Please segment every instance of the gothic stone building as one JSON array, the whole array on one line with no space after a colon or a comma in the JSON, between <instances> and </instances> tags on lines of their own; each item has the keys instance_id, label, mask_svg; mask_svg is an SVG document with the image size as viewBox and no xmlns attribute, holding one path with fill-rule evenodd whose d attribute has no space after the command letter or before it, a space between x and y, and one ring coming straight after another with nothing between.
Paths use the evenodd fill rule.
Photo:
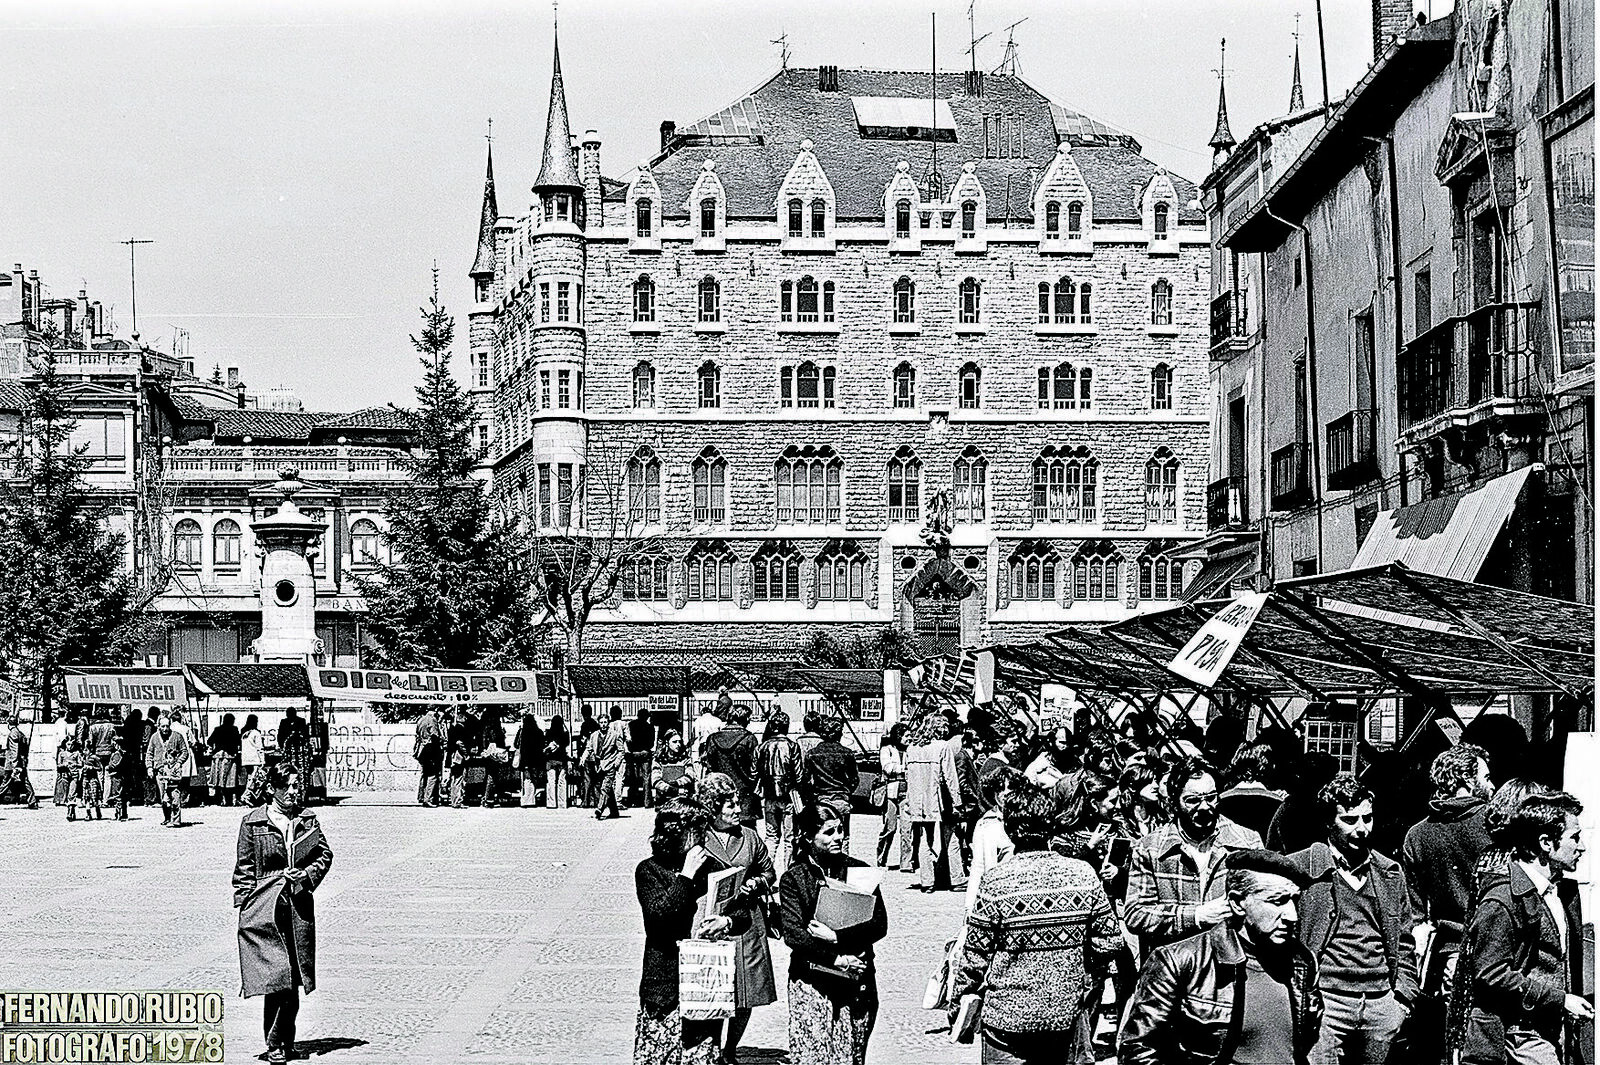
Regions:
<instances>
[{"instance_id":1,"label":"gothic stone building","mask_svg":"<svg viewBox=\"0 0 1600 1065\"><path fill-rule=\"evenodd\" d=\"M663 122L661 149L628 184L602 177L598 136L572 137L557 54L541 170L526 214L499 214L490 169L475 265L471 376L482 397L496 496L531 528L623 535L636 547L617 597L595 613L584 644L586 662L782 656L819 626L861 633L899 625L933 651L1027 637L1068 622L1106 620L1181 597L1184 574L1168 553L1203 532L1208 437L1206 348L1210 245L1195 186L1143 158L1138 142L1051 101L1017 77L938 75L932 100L926 73L784 68L750 95L684 129ZM948 521L948 537L923 535L931 513Z\"/></svg>"}]
</instances>

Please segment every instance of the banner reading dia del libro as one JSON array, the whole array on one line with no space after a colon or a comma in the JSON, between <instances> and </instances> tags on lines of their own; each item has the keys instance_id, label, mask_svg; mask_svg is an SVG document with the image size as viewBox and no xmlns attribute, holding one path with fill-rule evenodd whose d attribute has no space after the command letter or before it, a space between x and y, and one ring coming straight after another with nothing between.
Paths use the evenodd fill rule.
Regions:
<instances>
[{"instance_id":1,"label":"banner reading dia del libro","mask_svg":"<svg viewBox=\"0 0 1600 1065\"><path fill-rule=\"evenodd\" d=\"M541 692L538 672L532 671L477 670L473 671L401 671L330 668L311 665L307 667L312 691L317 697L348 701L414 704L429 703L473 703L526 704L553 697L553 685L549 676L544 679L545 690Z\"/></svg>"}]
</instances>

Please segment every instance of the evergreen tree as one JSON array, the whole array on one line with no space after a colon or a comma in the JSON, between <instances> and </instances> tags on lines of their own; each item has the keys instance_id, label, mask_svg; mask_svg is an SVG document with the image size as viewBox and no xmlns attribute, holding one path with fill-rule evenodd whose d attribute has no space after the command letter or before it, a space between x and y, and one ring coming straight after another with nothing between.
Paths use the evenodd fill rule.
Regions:
<instances>
[{"instance_id":1,"label":"evergreen tree","mask_svg":"<svg viewBox=\"0 0 1600 1065\"><path fill-rule=\"evenodd\" d=\"M416 389L418 443L408 463L412 481L396 488L386 501L388 529L384 536L392 557L358 582L370 608L364 629L375 645L380 665L403 669L529 668L536 660L534 600L525 560L526 547L516 530L496 520L481 482L469 476L475 460L472 444L475 408L449 371L455 322L440 303L436 287L418 334L410 337L423 365L423 381Z\"/></svg>"},{"instance_id":2,"label":"evergreen tree","mask_svg":"<svg viewBox=\"0 0 1600 1065\"><path fill-rule=\"evenodd\" d=\"M61 666L118 664L128 661L137 640L133 579L124 565L126 539L109 528L107 507L95 499L83 476L89 461L70 444L74 426L64 385L56 372L54 355L48 352L38 359L42 368L29 386L22 434L3 451L7 475L0 484L0 670L27 689L38 691L46 714L63 691Z\"/></svg>"}]
</instances>

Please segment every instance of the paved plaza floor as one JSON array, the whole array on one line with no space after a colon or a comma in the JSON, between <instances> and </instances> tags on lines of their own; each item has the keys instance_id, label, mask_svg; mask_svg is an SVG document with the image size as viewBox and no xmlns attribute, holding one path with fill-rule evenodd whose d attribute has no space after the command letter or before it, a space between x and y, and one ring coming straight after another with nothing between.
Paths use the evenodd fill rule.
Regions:
<instances>
[{"instance_id":1,"label":"paved plaza floor","mask_svg":"<svg viewBox=\"0 0 1600 1065\"><path fill-rule=\"evenodd\" d=\"M623 819L597 823L588 810L423 809L397 794L356 796L317 811L336 854L331 874L316 894L318 990L302 1000L300 1047L325 1065L620 1062L630 1060L643 937L632 872L646 852L651 812L630 810ZM66 823L64 811L47 805L36 811L0 806L0 988L110 990L191 989L225 991L227 1061L251 1062L263 1053L260 999L238 999L239 971L230 885L240 810L207 806L186 812L193 824L178 831L161 828L159 810L136 807L131 822ZM890 920L889 936L877 949L882 1010L872 1041L871 1062L933 1064L977 1061L977 1048L950 1045L941 1014L920 1009L923 986L943 944L959 927L962 898L949 892L926 895L908 888L906 874L889 872L884 889ZM785 1011L781 1002L755 1012L740 1061L775 1065L786 1060ZM876 835L876 818L856 817L852 849L867 857ZM788 952L773 943L781 994Z\"/></svg>"}]
</instances>

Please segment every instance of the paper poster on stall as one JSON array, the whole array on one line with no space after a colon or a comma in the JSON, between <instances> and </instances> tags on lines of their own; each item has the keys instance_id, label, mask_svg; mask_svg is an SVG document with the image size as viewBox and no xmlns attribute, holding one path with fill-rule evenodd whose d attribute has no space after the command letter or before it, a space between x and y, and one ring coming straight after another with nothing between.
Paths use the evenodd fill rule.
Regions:
<instances>
[{"instance_id":1,"label":"paper poster on stall","mask_svg":"<svg viewBox=\"0 0 1600 1065\"><path fill-rule=\"evenodd\" d=\"M1261 610L1270 593L1241 592L1236 594L1230 603L1219 610L1201 627L1167 665L1170 670L1202 687L1214 685L1235 654Z\"/></svg>"}]
</instances>

